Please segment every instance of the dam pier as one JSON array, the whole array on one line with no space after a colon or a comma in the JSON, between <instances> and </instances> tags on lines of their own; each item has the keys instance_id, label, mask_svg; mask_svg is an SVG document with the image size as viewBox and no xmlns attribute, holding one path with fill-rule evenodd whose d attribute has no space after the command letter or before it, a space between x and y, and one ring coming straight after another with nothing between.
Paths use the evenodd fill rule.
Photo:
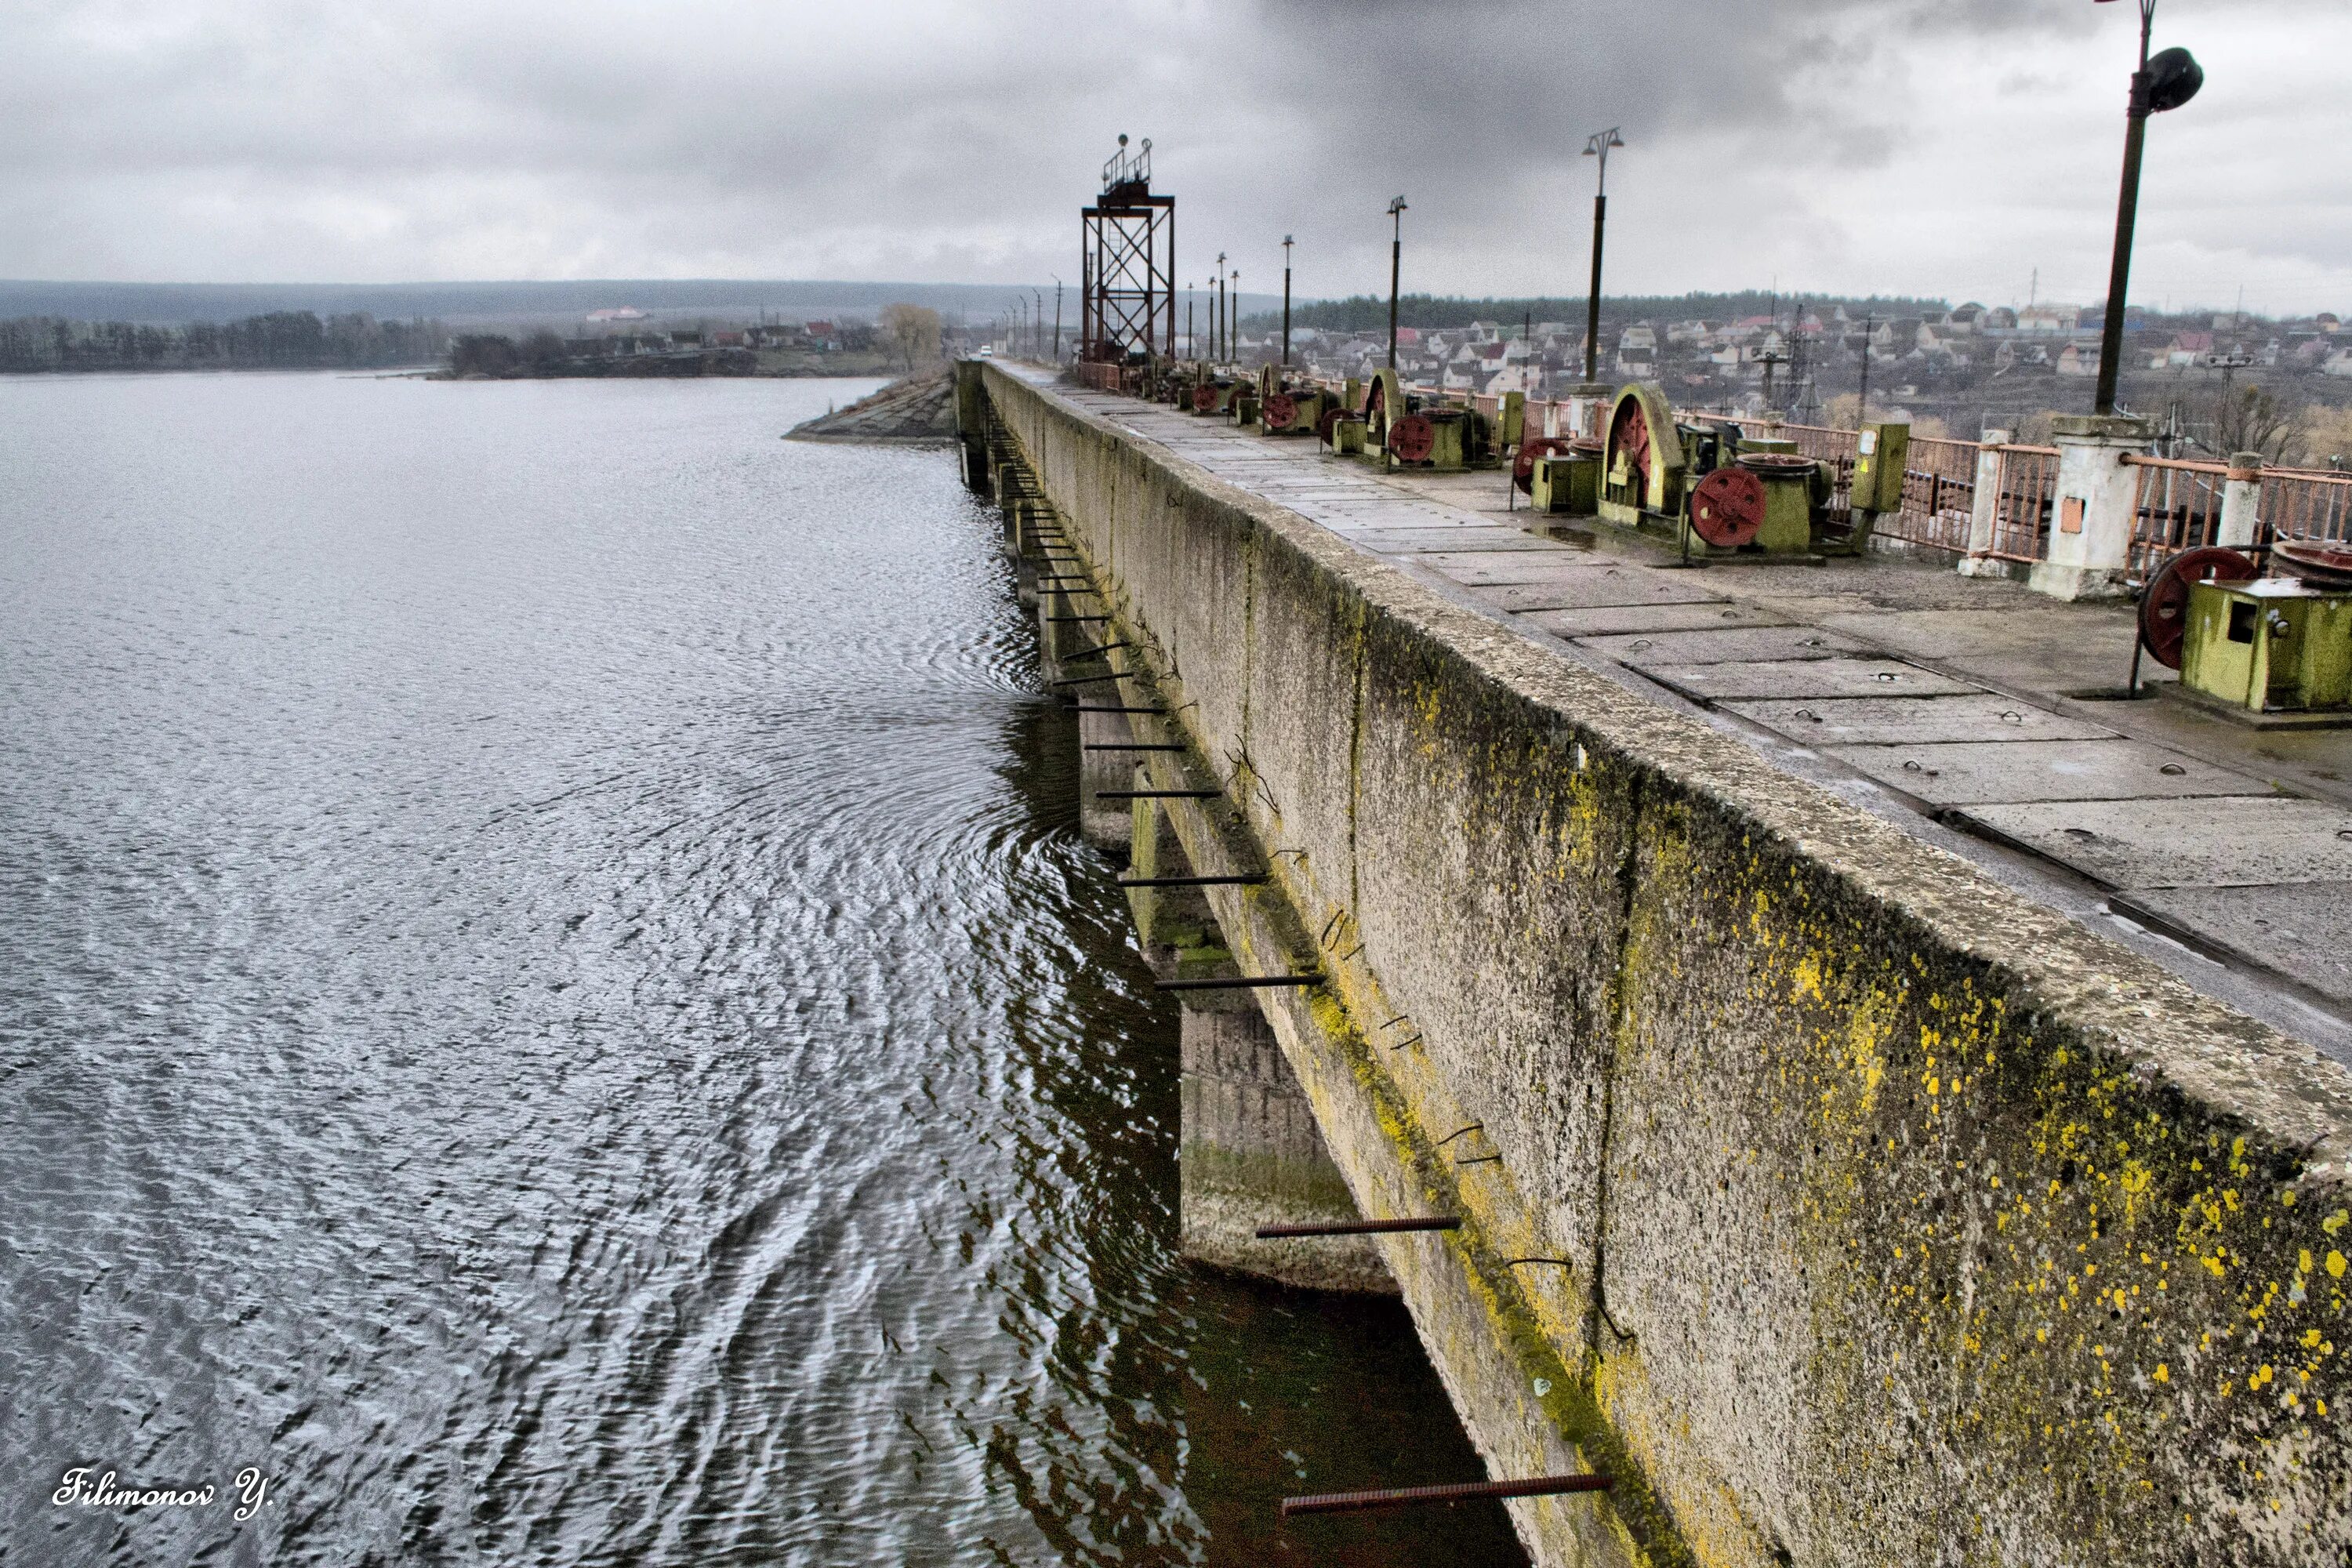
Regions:
<instances>
[{"instance_id":1,"label":"dam pier","mask_svg":"<svg viewBox=\"0 0 2352 1568\"><path fill-rule=\"evenodd\" d=\"M2077 844L2042 797L1937 804L1937 792L2020 728L2131 763L2074 709L1889 651L1760 601L1769 577L1688 571L1637 528L1572 531L1445 486L1240 418L1204 418L1034 367L973 360L956 366L955 416L967 483L996 500L1052 689L1078 710L1084 832L1118 860L1143 952L1183 1005L1182 1245L1200 1261L1316 1288L1397 1291L1494 1481L1591 1473L1608 1489L1507 1504L1538 1563L2340 1563L2352 1547L2352 1468L2344 1441L2352 1089L2321 971L2302 981L2223 961L2116 918L2062 854L2026 864L2037 831ZM2163 783L2095 801L2124 847L2195 805L2280 822L2263 888L2313 888L2275 863L2352 850L2352 815L2326 798L2288 798L2186 752L2149 769ZM1958 734L1886 787L1735 709L1860 722L1850 702L1933 701ZM1456 1223L1369 1236L1259 1237L1259 1229L1365 1220ZM1756 685L1759 671L1810 663L1811 696ZM1937 573L1957 595L2010 589Z\"/></svg>"}]
</instances>

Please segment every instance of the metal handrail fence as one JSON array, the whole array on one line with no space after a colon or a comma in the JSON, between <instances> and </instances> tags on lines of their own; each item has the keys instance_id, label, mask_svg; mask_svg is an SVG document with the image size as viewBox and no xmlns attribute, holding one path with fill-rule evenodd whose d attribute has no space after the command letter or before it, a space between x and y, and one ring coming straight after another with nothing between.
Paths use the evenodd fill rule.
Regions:
<instances>
[{"instance_id":1,"label":"metal handrail fence","mask_svg":"<svg viewBox=\"0 0 2352 1568\"><path fill-rule=\"evenodd\" d=\"M2147 582L2175 553L2218 542L2230 470L2225 464L2205 460L2165 458L2127 452L2122 461L2137 469L2133 537L2127 561L2127 573L2132 580Z\"/></svg>"},{"instance_id":2,"label":"metal handrail fence","mask_svg":"<svg viewBox=\"0 0 2352 1568\"><path fill-rule=\"evenodd\" d=\"M1909 441L1900 510L1879 519L1876 532L1915 544L1958 554L1967 552L1981 447L1979 443L1941 437L1913 436Z\"/></svg>"},{"instance_id":3,"label":"metal handrail fence","mask_svg":"<svg viewBox=\"0 0 2352 1568\"><path fill-rule=\"evenodd\" d=\"M2060 454L2058 447L2010 443L1993 447L1998 456L1996 485L1992 503L1990 537L1988 548L1971 553L1977 557L2029 564L2045 559L2052 523Z\"/></svg>"},{"instance_id":4,"label":"metal handrail fence","mask_svg":"<svg viewBox=\"0 0 2352 1568\"><path fill-rule=\"evenodd\" d=\"M2265 533L2273 538L2343 543L2352 540L2352 475L2332 470L2265 468L2262 470L2258 512Z\"/></svg>"}]
</instances>

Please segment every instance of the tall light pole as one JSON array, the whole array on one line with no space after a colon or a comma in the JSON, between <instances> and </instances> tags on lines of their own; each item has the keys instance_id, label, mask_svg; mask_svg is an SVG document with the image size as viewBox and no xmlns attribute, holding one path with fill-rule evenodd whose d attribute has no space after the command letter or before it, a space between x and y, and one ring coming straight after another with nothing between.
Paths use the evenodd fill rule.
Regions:
<instances>
[{"instance_id":1,"label":"tall light pole","mask_svg":"<svg viewBox=\"0 0 2352 1568\"><path fill-rule=\"evenodd\" d=\"M1226 254L1220 251L1216 259L1216 271L1213 277L1213 302L1211 337L1213 360L1223 360L1223 344L1226 329L1224 319L1225 308L1223 275Z\"/></svg>"},{"instance_id":2,"label":"tall light pole","mask_svg":"<svg viewBox=\"0 0 2352 1568\"><path fill-rule=\"evenodd\" d=\"M2138 0L2141 21L2137 68L2131 78L2125 152L2094 412L2102 416L2114 413L2122 350L2121 340L2146 126L2147 117L2188 103L2202 85L2202 71L2187 50L2175 47L2150 58L2149 47L2156 0Z\"/></svg>"},{"instance_id":3,"label":"tall light pole","mask_svg":"<svg viewBox=\"0 0 2352 1568\"><path fill-rule=\"evenodd\" d=\"M1285 255L1281 363L1286 368L1289 364L1291 353L1291 256L1294 241L1293 237L1286 235L1283 242Z\"/></svg>"},{"instance_id":4,"label":"tall light pole","mask_svg":"<svg viewBox=\"0 0 2352 1568\"><path fill-rule=\"evenodd\" d=\"M1058 276L1049 274L1056 283L1056 299L1053 342L1054 362L1058 365L1060 359L1060 344L1063 301L1063 284Z\"/></svg>"},{"instance_id":5,"label":"tall light pole","mask_svg":"<svg viewBox=\"0 0 2352 1568\"><path fill-rule=\"evenodd\" d=\"M1597 381L1597 360L1605 217L1605 175L1608 153L1612 148L1624 146L1618 127L1591 135L1583 154L1597 157L1599 177L1596 188L1591 265L1585 373L1587 385Z\"/></svg>"},{"instance_id":6,"label":"tall light pole","mask_svg":"<svg viewBox=\"0 0 2352 1568\"><path fill-rule=\"evenodd\" d=\"M1392 218L1391 285L1389 316L1388 367L1392 371L1397 364L1399 287L1401 275L1401 229L1402 213L1408 209L1404 198L1400 195L1393 198L1386 211ZM1391 418L1397 416L1391 412Z\"/></svg>"},{"instance_id":7,"label":"tall light pole","mask_svg":"<svg viewBox=\"0 0 2352 1568\"><path fill-rule=\"evenodd\" d=\"M1199 346L1195 333L1193 314L1195 284L1188 282L1186 295L1186 317L1185 338L1188 358L1199 360Z\"/></svg>"},{"instance_id":8,"label":"tall light pole","mask_svg":"<svg viewBox=\"0 0 2352 1568\"><path fill-rule=\"evenodd\" d=\"M1236 358L1238 353L1236 323L1233 318L1233 311L1229 302L1228 314L1228 358ZM1230 273L1228 280L1234 296L1238 297L1238 268Z\"/></svg>"}]
</instances>

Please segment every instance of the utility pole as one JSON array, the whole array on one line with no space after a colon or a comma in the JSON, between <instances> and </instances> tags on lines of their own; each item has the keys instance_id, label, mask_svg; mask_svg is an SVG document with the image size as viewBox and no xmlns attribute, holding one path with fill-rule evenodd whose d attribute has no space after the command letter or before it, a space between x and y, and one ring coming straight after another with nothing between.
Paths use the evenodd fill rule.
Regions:
<instances>
[{"instance_id":1,"label":"utility pole","mask_svg":"<svg viewBox=\"0 0 2352 1568\"><path fill-rule=\"evenodd\" d=\"M1294 242L1293 237L1286 235L1283 242L1285 255L1281 363L1286 368L1290 363L1291 351L1292 248Z\"/></svg>"},{"instance_id":2,"label":"utility pole","mask_svg":"<svg viewBox=\"0 0 2352 1568\"><path fill-rule=\"evenodd\" d=\"M2112 415L2115 410L2129 268L2147 120L2150 114L2177 108L2189 100L2202 85L2202 71L2186 49L2167 49L2151 61L2149 47L2156 0L2138 0L2140 15L2138 65L2131 79L2127 109L2127 127L2095 406L2097 415Z\"/></svg>"},{"instance_id":3,"label":"utility pole","mask_svg":"<svg viewBox=\"0 0 2352 1568\"><path fill-rule=\"evenodd\" d=\"M1060 362L1060 344L1062 322L1063 295L1063 284L1056 275L1053 275L1056 285L1056 299L1053 342L1054 359L1057 366Z\"/></svg>"},{"instance_id":4,"label":"utility pole","mask_svg":"<svg viewBox=\"0 0 2352 1568\"><path fill-rule=\"evenodd\" d=\"M1195 360L1199 359L1199 345L1195 334L1193 311L1195 285L1188 284L1185 308L1186 311L1185 340L1188 356Z\"/></svg>"},{"instance_id":5,"label":"utility pole","mask_svg":"<svg viewBox=\"0 0 2352 1568\"><path fill-rule=\"evenodd\" d=\"M1237 357L1238 353L1237 333L1235 328L1237 324L1231 320L1232 311L1229 304L1229 357ZM1231 272L1229 281L1233 287L1233 295L1238 297L1238 268Z\"/></svg>"},{"instance_id":6,"label":"utility pole","mask_svg":"<svg viewBox=\"0 0 2352 1568\"><path fill-rule=\"evenodd\" d=\"M1388 367L1393 371L1397 363L1399 286L1401 275L1401 214L1408 208L1404 199L1401 195L1393 198L1387 210L1393 221L1391 264L1391 286L1389 316ZM1390 417L1396 416L1391 410Z\"/></svg>"},{"instance_id":7,"label":"utility pole","mask_svg":"<svg viewBox=\"0 0 2352 1568\"><path fill-rule=\"evenodd\" d=\"M1587 385L1597 381L1597 363L1606 201L1605 176L1607 155L1612 148L1624 146L1618 127L1591 135L1583 154L1598 158L1598 169L1591 264L1585 374Z\"/></svg>"},{"instance_id":8,"label":"utility pole","mask_svg":"<svg viewBox=\"0 0 2352 1568\"><path fill-rule=\"evenodd\" d=\"M1874 324L1874 317L1866 311L1855 428L1860 429L1866 421L1868 384L1872 340Z\"/></svg>"}]
</instances>

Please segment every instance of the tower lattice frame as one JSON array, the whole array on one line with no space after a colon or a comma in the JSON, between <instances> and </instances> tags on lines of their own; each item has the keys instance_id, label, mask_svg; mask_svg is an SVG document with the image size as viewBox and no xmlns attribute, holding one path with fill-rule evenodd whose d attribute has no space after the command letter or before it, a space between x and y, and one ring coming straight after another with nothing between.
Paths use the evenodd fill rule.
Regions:
<instances>
[{"instance_id":1,"label":"tower lattice frame","mask_svg":"<svg viewBox=\"0 0 2352 1568\"><path fill-rule=\"evenodd\" d=\"M1104 165L1102 189L1095 203L1082 209L1082 285L1081 358L1091 363L1121 363L1139 351L1173 359L1175 334L1175 197L1150 193L1150 140L1129 154L1121 137L1121 151Z\"/></svg>"}]
</instances>

